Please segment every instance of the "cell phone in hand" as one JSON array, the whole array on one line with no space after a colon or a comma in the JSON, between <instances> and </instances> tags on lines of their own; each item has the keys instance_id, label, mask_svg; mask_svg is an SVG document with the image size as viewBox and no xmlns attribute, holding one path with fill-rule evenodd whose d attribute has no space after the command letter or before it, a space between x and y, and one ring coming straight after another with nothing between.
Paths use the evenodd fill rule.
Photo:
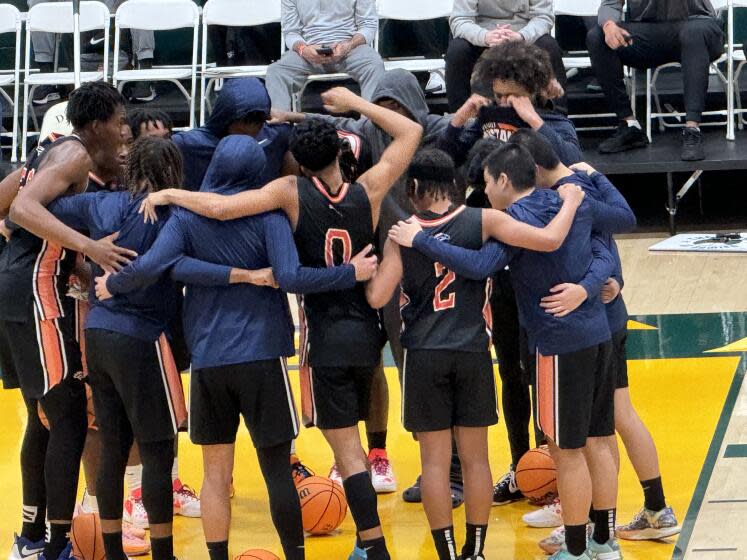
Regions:
<instances>
[{"instance_id":1,"label":"cell phone in hand","mask_svg":"<svg viewBox=\"0 0 747 560\"><path fill-rule=\"evenodd\" d=\"M316 50L319 55L324 56L329 56L333 55L334 51L333 48L327 45L322 45L321 47L317 47Z\"/></svg>"}]
</instances>

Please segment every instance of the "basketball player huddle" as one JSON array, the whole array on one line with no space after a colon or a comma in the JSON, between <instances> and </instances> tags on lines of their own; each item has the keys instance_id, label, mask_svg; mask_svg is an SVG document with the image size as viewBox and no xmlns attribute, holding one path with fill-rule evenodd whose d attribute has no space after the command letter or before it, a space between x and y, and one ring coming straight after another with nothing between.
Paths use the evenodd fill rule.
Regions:
<instances>
[{"instance_id":1,"label":"basketball player huddle","mask_svg":"<svg viewBox=\"0 0 747 560\"><path fill-rule=\"evenodd\" d=\"M339 523L349 507L357 532L350 559L390 559L358 423L368 418L371 392L386 340L380 310L400 295L404 363L401 371L402 421L419 443L422 467L418 489L439 560L484 560L494 490L489 461L488 428L498 422L495 381L490 349L493 321L523 332L524 365L534 388L534 417L557 468L558 502L548 504L563 528L547 545L554 559L622 559L615 524L619 457L614 431L620 431L645 489L646 507L619 535L635 539L668 537L680 530L664 498L654 444L629 402L625 364L626 321L620 261L612 235L634 228L636 218L611 182L588 166L565 167L540 133L522 128L505 143L484 139L472 152L467 166L478 170L467 194L450 154L421 146L423 126L407 115L364 100L342 87L321 96L326 110L335 114L358 113L389 137L387 148L361 173L351 172L338 128L328 120L306 118L293 129L289 147L299 173L267 181L268 153L252 134L229 131L218 140L197 192L178 189L190 164L171 140L142 134L122 157L129 131L120 94L106 83L89 83L72 93L66 112L74 133L42 143L23 168L0 183L0 210L6 243L0 255L0 361L6 388L20 387L29 414L22 450L23 530L16 538L12 559L67 560L81 460L88 430L86 387L91 389L100 449L95 485L105 554L109 560L126 560L122 529L125 472L135 441L142 465L142 502L149 522L153 560L173 560L174 442L188 415L178 377L180 336L186 340L191 368L189 422L190 441L202 447L205 477L200 497L204 532L211 560L227 560L234 447L241 418L249 429L266 485L273 522L287 560L305 559L304 531L323 532ZM304 524L300 503L320 489L291 467L292 446L300 427L285 360L296 352L287 293L300 294L303 421L320 429L333 451L342 486L318 481L338 504L335 517ZM377 236L392 187L402 179L413 214ZM466 508L466 534L459 548L453 525L452 447L461 463L460 487ZM494 315L493 279L516 311ZM522 498L510 473L506 502Z\"/></svg>"}]
</instances>

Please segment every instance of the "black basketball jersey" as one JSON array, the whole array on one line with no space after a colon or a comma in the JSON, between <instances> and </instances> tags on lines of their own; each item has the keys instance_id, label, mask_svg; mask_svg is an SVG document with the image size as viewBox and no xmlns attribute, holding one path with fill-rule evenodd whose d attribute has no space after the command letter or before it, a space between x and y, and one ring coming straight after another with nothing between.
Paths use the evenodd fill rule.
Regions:
<instances>
[{"instance_id":1,"label":"black basketball jersey","mask_svg":"<svg viewBox=\"0 0 747 560\"><path fill-rule=\"evenodd\" d=\"M505 107L495 104L491 104L480 109L478 116L478 122L481 128L484 138L493 138L503 142L508 142L511 136L521 128L527 128L528 126L518 115L512 107Z\"/></svg>"},{"instance_id":2,"label":"black basketball jersey","mask_svg":"<svg viewBox=\"0 0 747 560\"><path fill-rule=\"evenodd\" d=\"M489 348L492 323L489 303L490 281L475 281L459 276L413 249L401 248L403 267L401 310L403 325L401 340L402 346L408 349L448 350L476 352L486 352ZM426 234L457 246L469 249L478 249L482 247L482 210L460 206L443 215L427 212L414 216L423 227Z\"/></svg>"},{"instance_id":3,"label":"black basketball jersey","mask_svg":"<svg viewBox=\"0 0 747 560\"><path fill-rule=\"evenodd\" d=\"M42 320L54 319L64 316L62 300L66 293L68 280L76 259L76 253L40 238L21 227L15 226L10 240L0 256L0 317L14 321L25 321L29 319L29 300L33 299L35 311ZM38 145L24 167L19 184L19 190L26 188L33 188L33 178L50 149L65 142L74 141L81 142L77 136L61 136L52 134Z\"/></svg>"},{"instance_id":4,"label":"black basketball jersey","mask_svg":"<svg viewBox=\"0 0 747 560\"><path fill-rule=\"evenodd\" d=\"M345 263L374 240L371 206L365 189L359 184L344 184L336 196L332 196L319 179L298 178L299 218L294 236L301 263L308 267L330 267ZM350 290L305 295L302 299L306 321L309 363L313 367L375 366L380 362L383 337L378 312L370 307L365 296L365 284L359 282Z\"/></svg>"}]
</instances>

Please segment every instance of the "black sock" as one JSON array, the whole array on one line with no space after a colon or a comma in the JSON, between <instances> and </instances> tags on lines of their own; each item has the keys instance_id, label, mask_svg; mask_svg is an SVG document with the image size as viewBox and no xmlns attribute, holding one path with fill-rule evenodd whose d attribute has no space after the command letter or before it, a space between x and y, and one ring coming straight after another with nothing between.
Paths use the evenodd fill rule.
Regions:
<instances>
[{"instance_id":1,"label":"black sock","mask_svg":"<svg viewBox=\"0 0 747 560\"><path fill-rule=\"evenodd\" d=\"M53 73L54 71L54 66L53 62L39 62L38 64L40 72L43 73Z\"/></svg>"},{"instance_id":2,"label":"black sock","mask_svg":"<svg viewBox=\"0 0 747 560\"><path fill-rule=\"evenodd\" d=\"M35 543L45 539L46 531L46 525L45 521L44 508L41 508L41 512L39 512L39 508L34 506L29 506L23 505L23 516L24 520L22 524L21 536ZM26 521L28 519L31 521Z\"/></svg>"},{"instance_id":3,"label":"black sock","mask_svg":"<svg viewBox=\"0 0 747 560\"><path fill-rule=\"evenodd\" d=\"M379 432L367 432L367 439L369 451L375 449L386 449L387 434L386 430Z\"/></svg>"},{"instance_id":4,"label":"black sock","mask_svg":"<svg viewBox=\"0 0 747 560\"><path fill-rule=\"evenodd\" d=\"M651 511L657 512L666 508L666 504L661 477L658 477L650 480L640 482L644 493L645 508Z\"/></svg>"},{"instance_id":5,"label":"black sock","mask_svg":"<svg viewBox=\"0 0 747 560\"><path fill-rule=\"evenodd\" d=\"M128 560L123 550L122 537L122 531L111 533L103 533L104 548L105 550L107 560Z\"/></svg>"},{"instance_id":6,"label":"black sock","mask_svg":"<svg viewBox=\"0 0 747 560\"><path fill-rule=\"evenodd\" d=\"M450 526L445 528L433 530L431 532L439 560L457 560L457 546L455 540L453 526Z\"/></svg>"},{"instance_id":7,"label":"black sock","mask_svg":"<svg viewBox=\"0 0 747 560\"><path fill-rule=\"evenodd\" d=\"M594 523L594 530L593 539L599 544L606 544L610 539L614 537L616 514L616 509L607 509L605 510L594 510L594 515L593 519Z\"/></svg>"},{"instance_id":8,"label":"black sock","mask_svg":"<svg viewBox=\"0 0 747 560\"><path fill-rule=\"evenodd\" d=\"M173 549L173 536L157 538L151 536L151 555L153 560L174 560Z\"/></svg>"},{"instance_id":9,"label":"black sock","mask_svg":"<svg viewBox=\"0 0 747 560\"><path fill-rule=\"evenodd\" d=\"M565 525L566 535L566 546L569 553L575 556L579 556L584 553L587 547L586 538L586 524L581 525Z\"/></svg>"},{"instance_id":10,"label":"black sock","mask_svg":"<svg viewBox=\"0 0 747 560\"><path fill-rule=\"evenodd\" d=\"M390 560L390 556L386 546L384 536L370 540L362 541L362 548L366 551L367 559L370 560Z\"/></svg>"},{"instance_id":11,"label":"black sock","mask_svg":"<svg viewBox=\"0 0 747 560\"><path fill-rule=\"evenodd\" d=\"M54 523L50 525L50 540L46 544L44 550L44 555L47 560L57 560L60 555L69 542L69 535L71 527L71 523Z\"/></svg>"},{"instance_id":12,"label":"black sock","mask_svg":"<svg viewBox=\"0 0 747 560\"><path fill-rule=\"evenodd\" d=\"M228 541L210 542L206 543L208 549L210 560L228 560Z\"/></svg>"},{"instance_id":13,"label":"black sock","mask_svg":"<svg viewBox=\"0 0 747 560\"><path fill-rule=\"evenodd\" d=\"M488 525L475 525L468 523L466 525L466 533L465 544L462 550L462 557L467 558L482 555L484 548L485 541Z\"/></svg>"},{"instance_id":14,"label":"black sock","mask_svg":"<svg viewBox=\"0 0 747 560\"><path fill-rule=\"evenodd\" d=\"M358 532L368 531L380 526L380 522L377 509L377 496L372 484L370 476L368 472L363 472L352 475L343 481L343 485L349 508Z\"/></svg>"}]
</instances>

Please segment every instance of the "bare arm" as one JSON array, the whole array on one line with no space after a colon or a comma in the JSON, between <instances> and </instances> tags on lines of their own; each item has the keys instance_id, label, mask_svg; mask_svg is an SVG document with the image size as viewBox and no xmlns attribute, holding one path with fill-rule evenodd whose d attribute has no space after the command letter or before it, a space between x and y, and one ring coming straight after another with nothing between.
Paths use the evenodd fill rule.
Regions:
<instances>
[{"instance_id":1,"label":"bare arm","mask_svg":"<svg viewBox=\"0 0 747 560\"><path fill-rule=\"evenodd\" d=\"M296 177L284 177L271 182L261 189L247 191L233 195L221 195L216 193L194 192L177 189L168 189L150 194L141 205L140 212L145 214L146 220L155 221L156 217L155 207L162 205L174 205L179 206L205 217L225 221L258 214L279 209L285 211L294 227L298 220L298 199Z\"/></svg>"},{"instance_id":2,"label":"bare arm","mask_svg":"<svg viewBox=\"0 0 747 560\"><path fill-rule=\"evenodd\" d=\"M484 240L491 238L501 241L508 245L541 252L551 252L560 248L572 226L576 211L584 198L583 190L572 184L572 188L564 189L563 194L565 201L559 212L545 228L538 228L516 220L507 214L497 210L489 209L483 210L483 234Z\"/></svg>"},{"instance_id":3,"label":"bare arm","mask_svg":"<svg viewBox=\"0 0 747 560\"><path fill-rule=\"evenodd\" d=\"M402 279L403 271L403 267L399 245L390 240L387 240L384 247L383 259L376 274L368 283L366 287L366 294L369 305L376 309L384 307L391 299L397 286Z\"/></svg>"},{"instance_id":4,"label":"bare arm","mask_svg":"<svg viewBox=\"0 0 747 560\"><path fill-rule=\"evenodd\" d=\"M4 218L8 215L11 206L18 193L19 184L23 170L22 168L13 172L4 178L0 184L0 218Z\"/></svg>"}]
</instances>

